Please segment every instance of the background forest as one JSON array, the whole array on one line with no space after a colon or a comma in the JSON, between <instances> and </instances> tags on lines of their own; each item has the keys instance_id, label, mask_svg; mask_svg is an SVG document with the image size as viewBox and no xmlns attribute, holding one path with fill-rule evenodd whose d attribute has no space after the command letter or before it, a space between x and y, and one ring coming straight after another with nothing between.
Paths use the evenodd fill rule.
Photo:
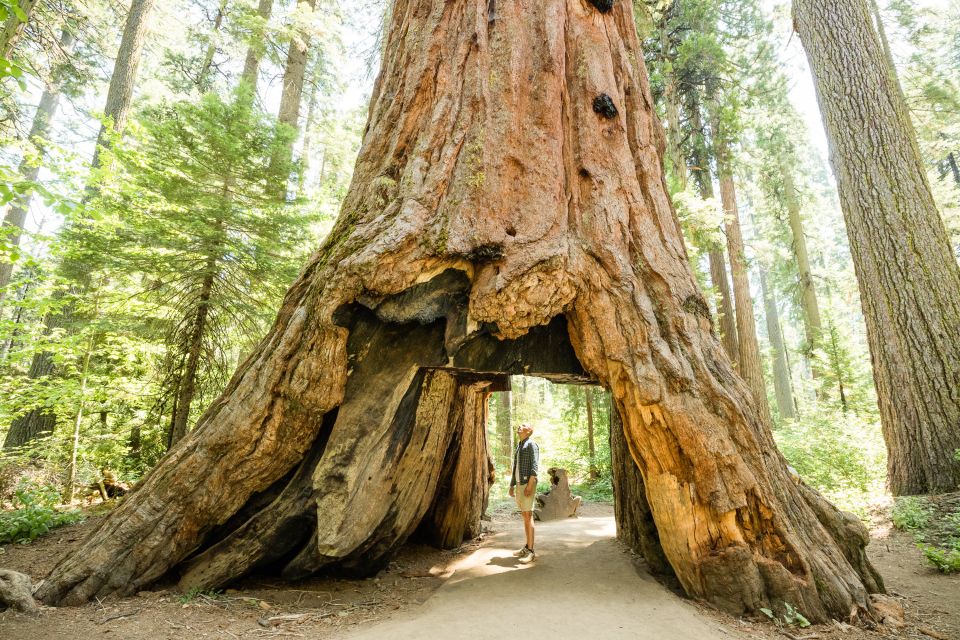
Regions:
<instances>
[{"instance_id":1,"label":"background forest","mask_svg":"<svg viewBox=\"0 0 960 640\"><path fill-rule=\"evenodd\" d=\"M349 182L362 134L386 7L380 0L342 5L321 0L1 0L0 199L5 208L0 255L0 499L17 507L41 506L55 523L54 505L70 505L105 479L132 485L191 427L270 326L288 285L331 227ZM772 416L777 442L800 476L844 507L863 514L885 491L886 457L853 263L809 76L784 3L765 0L635 0L635 12L658 111L666 133L665 169L694 270L709 298L726 351ZM907 103L938 205L960 258L960 5L955 1L874 0L875 25ZM564 466L596 497L609 496L609 399L603 389L556 385L534 378L514 378L513 391L490 395L489 447L502 472L508 465L513 427L522 420L535 424L546 466ZM7 520L7 538L29 537ZM921 503L906 501L902 512L924 511ZM960 568L959 540L950 553Z\"/></svg>"}]
</instances>

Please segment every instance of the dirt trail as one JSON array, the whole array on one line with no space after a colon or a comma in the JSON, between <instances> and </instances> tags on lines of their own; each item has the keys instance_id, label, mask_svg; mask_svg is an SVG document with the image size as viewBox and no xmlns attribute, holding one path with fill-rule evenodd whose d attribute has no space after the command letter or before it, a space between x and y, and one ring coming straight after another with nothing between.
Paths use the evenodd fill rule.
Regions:
<instances>
[{"instance_id":1,"label":"dirt trail","mask_svg":"<svg viewBox=\"0 0 960 640\"><path fill-rule=\"evenodd\" d=\"M676 596L641 569L635 569L629 555L614 539L615 531L612 517L586 517L538 524L538 559L533 565L520 565L511 553L523 545L522 532L516 528L496 534L479 549L453 567L455 572L422 607L411 609L389 620L346 636L349 640L447 638L469 639L522 637L530 640L568 638L687 640L729 639L734 632L720 629L720 624L701 613L695 605Z\"/></svg>"}]
</instances>

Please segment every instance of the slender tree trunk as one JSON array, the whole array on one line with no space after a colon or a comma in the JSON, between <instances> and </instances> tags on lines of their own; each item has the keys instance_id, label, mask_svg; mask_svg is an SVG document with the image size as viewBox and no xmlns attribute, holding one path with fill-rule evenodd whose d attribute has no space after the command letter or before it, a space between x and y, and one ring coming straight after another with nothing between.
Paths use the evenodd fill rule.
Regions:
<instances>
[{"instance_id":1,"label":"slender tree trunk","mask_svg":"<svg viewBox=\"0 0 960 640\"><path fill-rule=\"evenodd\" d=\"M798 270L800 303L806 340L805 353L810 363L814 379L821 377L820 366L817 362L816 350L820 347L822 328L821 316L807 246L801 215L801 210L794 180L793 170L786 159L781 158L780 167L784 191L784 201L787 209L792 238L791 247Z\"/></svg>"},{"instance_id":2,"label":"slender tree trunk","mask_svg":"<svg viewBox=\"0 0 960 640\"><path fill-rule=\"evenodd\" d=\"M789 366L786 357L786 351L779 319L779 312L776 297L776 292L768 286L766 270L761 263L759 270L759 278L764 301L766 325L771 347L771 356L776 400L779 413L782 418L791 419L796 417Z\"/></svg>"},{"instance_id":3,"label":"slender tree trunk","mask_svg":"<svg viewBox=\"0 0 960 640\"><path fill-rule=\"evenodd\" d=\"M593 395L593 390L591 386L586 386L584 389L584 396L586 412L587 428L588 459L589 461L589 475L590 479L594 480L598 478L599 474L596 463L595 435L594 428Z\"/></svg>"},{"instance_id":4,"label":"slender tree trunk","mask_svg":"<svg viewBox=\"0 0 960 640\"><path fill-rule=\"evenodd\" d=\"M496 427L498 447L497 461L499 466L505 470L510 468L513 443L512 437L513 431L511 405L511 391L504 391L497 394L496 421Z\"/></svg>"},{"instance_id":5,"label":"slender tree trunk","mask_svg":"<svg viewBox=\"0 0 960 640\"><path fill-rule=\"evenodd\" d=\"M499 3L492 24L487 0L439 0L431 5L397 0L361 151L336 227L290 289L274 326L197 425L43 582L35 595L46 603L78 603L113 592L134 593L183 564L182 587L221 585L264 561L293 578L327 567L369 574L382 566L438 499L478 498L481 454L464 464L446 459L459 417L480 414L464 390L506 373L602 385L610 389L623 426L624 463L643 484L642 494L630 493L630 508L643 496L665 557L686 592L737 614L769 607L781 614L786 600L814 621L872 615L868 592L883 588L864 552L866 529L802 484L795 484L748 387L733 370L711 328L708 306L699 291L663 181L663 132L657 125L630 3L617 3L605 14L584 2ZM437 492L443 469L452 467L471 491ZM441 511L461 514L465 532L480 514L463 503Z\"/></svg>"},{"instance_id":6,"label":"slender tree trunk","mask_svg":"<svg viewBox=\"0 0 960 640\"><path fill-rule=\"evenodd\" d=\"M207 325L215 275L213 271L214 266L211 262L208 266L208 273L202 282L194 318L188 337L185 366L180 376L168 440L168 449L181 440L188 432L189 419L196 388L197 377Z\"/></svg>"},{"instance_id":7,"label":"slender tree trunk","mask_svg":"<svg viewBox=\"0 0 960 640\"><path fill-rule=\"evenodd\" d=\"M17 344L16 340L19 336L21 332L20 328L22 321L24 309L23 303L31 287L31 280L27 280L17 291L16 304L12 319L13 329L8 340L4 341L2 349L0 352L0 362L5 362Z\"/></svg>"},{"instance_id":8,"label":"slender tree trunk","mask_svg":"<svg viewBox=\"0 0 960 640\"><path fill-rule=\"evenodd\" d=\"M37 180L42 165L41 161L46 140L49 136L51 123L56 113L60 97L60 88L58 79L54 79L44 90L32 122L28 140L38 149L39 158L31 158L28 153L21 162L19 168L19 173L24 180L32 182ZM21 199L15 200L8 209L3 222L3 227L13 227L17 230L7 237L7 243L15 248L19 246L21 234L33 195L28 194ZM0 302L5 297L5 287L9 284L13 268L12 262L0 262ZM72 50L74 43L74 35L68 30L63 28L60 38L60 48L67 52Z\"/></svg>"},{"instance_id":9,"label":"slender tree trunk","mask_svg":"<svg viewBox=\"0 0 960 640\"><path fill-rule=\"evenodd\" d=\"M766 420L770 421L770 413L761 360L744 246L729 148L718 125L717 138L715 143L722 204L724 210L727 244L730 261L736 312L737 343L739 351L737 371L750 387L757 403Z\"/></svg>"},{"instance_id":10,"label":"slender tree trunk","mask_svg":"<svg viewBox=\"0 0 960 640\"><path fill-rule=\"evenodd\" d=\"M306 192L307 178L310 158L309 157L313 135L313 127L315 122L318 98L318 83L315 77L309 86L307 115L303 130L303 143L301 148L299 173L298 178L298 196L304 197Z\"/></svg>"},{"instance_id":11,"label":"slender tree trunk","mask_svg":"<svg viewBox=\"0 0 960 640\"><path fill-rule=\"evenodd\" d=\"M39 437L49 435L53 432L56 426L56 415L50 408L41 406L33 409L13 420L5 438L3 449L9 449L22 446ZM35 380L54 375L55 367L51 352L44 351L34 355L28 373L28 379ZM48 314L44 320L45 327L44 332L47 336L57 329L68 327L73 317L72 309L68 308L64 311L54 314Z\"/></svg>"},{"instance_id":12,"label":"slender tree trunk","mask_svg":"<svg viewBox=\"0 0 960 640\"><path fill-rule=\"evenodd\" d=\"M19 0L19 7L28 20L23 20L11 11L7 18L0 35L0 56L9 59L12 53L17 41L22 34L38 0Z\"/></svg>"},{"instance_id":13,"label":"slender tree trunk","mask_svg":"<svg viewBox=\"0 0 960 640\"><path fill-rule=\"evenodd\" d=\"M101 127L92 163L94 169L101 166L101 150L110 147L109 134L122 132L131 108L133 95L143 49L145 44L150 14L157 0L132 0L126 20L107 95L104 114L109 120L108 124Z\"/></svg>"},{"instance_id":14,"label":"slender tree trunk","mask_svg":"<svg viewBox=\"0 0 960 640\"><path fill-rule=\"evenodd\" d=\"M210 75L218 48L217 38L221 30L227 7L228 0L221 0L211 30L211 41L208 46L205 53L203 62L199 71L196 83L197 87L200 91L205 91L209 85Z\"/></svg>"},{"instance_id":15,"label":"slender tree trunk","mask_svg":"<svg viewBox=\"0 0 960 640\"><path fill-rule=\"evenodd\" d=\"M311 38L308 29L300 29L294 33L289 44L288 53L283 76L281 98L278 114L278 122L295 130L299 130L301 104L311 42ZM280 199L286 199L288 173L293 151L293 139L277 150L271 160L269 173L277 177L277 194ZM316 0L297 0L297 11L312 11L316 4Z\"/></svg>"},{"instance_id":16,"label":"slender tree trunk","mask_svg":"<svg viewBox=\"0 0 960 640\"><path fill-rule=\"evenodd\" d=\"M71 448L71 458L68 467L68 478L64 498L64 502L68 505L73 502L77 475L77 460L82 422L84 415L89 366L94 344L94 339L92 335L89 340L81 369L81 382L77 412L75 417Z\"/></svg>"},{"instance_id":17,"label":"slender tree trunk","mask_svg":"<svg viewBox=\"0 0 960 640\"><path fill-rule=\"evenodd\" d=\"M247 82L255 94L259 77L259 67L265 51L265 34L258 29L253 35L249 43L241 76L241 82ZM265 27L270 19L274 0L258 0L257 14Z\"/></svg>"},{"instance_id":18,"label":"slender tree trunk","mask_svg":"<svg viewBox=\"0 0 960 640\"><path fill-rule=\"evenodd\" d=\"M726 352L735 368L739 355L737 328L729 282L727 276L725 255L722 247L711 247L708 251L711 283L716 293L716 303L720 338ZM693 101L690 113L692 125L696 139L694 144L697 167L695 171L702 199L713 199L715 195L710 166L710 157L706 144L706 136L699 102Z\"/></svg>"},{"instance_id":19,"label":"slender tree trunk","mask_svg":"<svg viewBox=\"0 0 960 640\"><path fill-rule=\"evenodd\" d=\"M865 0L794 0L794 23L807 53L831 149L831 155L860 292L888 456L889 483L896 495L953 491L960 483L960 461L953 456L960 447L960 270L935 203L905 105L892 80Z\"/></svg>"},{"instance_id":20,"label":"slender tree trunk","mask_svg":"<svg viewBox=\"0 0 960 640\"><path fill-rule=\"evenodd\" d=\"M664 93L665 113L668 125L666 129L667 139L667 152L666 156L671 165L672 172L681 190L685 190L688 182L688 175L681 142L680 115L679 99L676 79L669 58L670 43L668 30L665 23L668 19L664 16L660 31L661 37L661 47L662 65L664 69Z\"/></svg>"},{"instance_id":21,"label":"slender tree trunk","mask_svg":"<svg viewBox=\"0 0 960 640\"><path fill-rule=\"evenodd\" d=\"M947 161L956 186L960 188L960 166L958 166L956 155L953 151L947 154Z\"/></svg>"}]
</instances>

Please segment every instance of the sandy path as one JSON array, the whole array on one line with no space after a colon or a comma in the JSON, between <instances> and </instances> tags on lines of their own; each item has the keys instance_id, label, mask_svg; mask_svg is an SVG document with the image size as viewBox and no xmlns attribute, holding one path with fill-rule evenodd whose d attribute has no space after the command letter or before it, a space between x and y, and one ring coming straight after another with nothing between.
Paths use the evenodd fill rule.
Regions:
<instances>
[{"instance_id":1,"label":"sandy path","mask_svg":"<svg viewBox=\"0 0 960 640\"><path fill-rule=\"evenodd\" d=\"M468 639L497 638L604 640L617 638L669 640L728 640L737 634L721 631L717 622L701 614L692 603L680 599L642 570L634 568L629 556L614 539L615 531L613 517L584 517L538 524L538 559L532 566L519 565L511 553L524 544L518 521L511 529L494 535L482 547L456 565L454 575L421 606L412 608L389 620L344 636L350 640L446 638Z\"/></svg>"}]
</instances>

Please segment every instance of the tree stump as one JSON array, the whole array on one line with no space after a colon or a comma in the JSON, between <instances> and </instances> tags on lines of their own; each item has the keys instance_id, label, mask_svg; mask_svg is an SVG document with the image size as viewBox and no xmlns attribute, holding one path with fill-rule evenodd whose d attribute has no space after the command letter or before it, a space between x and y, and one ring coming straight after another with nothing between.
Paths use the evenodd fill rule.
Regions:
<instances>
[{"instance_id":1,"label":"tree stump","mask_svg":"<svg viewBox=\"0 0 960 640\"><path fill-rule=\"evenodd\" d=\"M77 604L112 593L132 594L173 571L185 586L221 586L254 569L296 578L321 569L369 573L422 525L444 545L478 527L487 457L470 404L485 384L507 373L602 385L610 391L624 431L622 464L637 476L624 500L643 501L667 561L686 593L735 614L794 606L812 621L871 614L868 594L884 588L864 552L865 539L820 495L795 484L748 387L735 373L715 334L708 306L697 286L663 179L661 130L655 116L630 2L615 2L605 14L581 0L499 3L493 20L486 0L395 0L356 170L335 227L288 292L274 326L188 436L181 440L79 547L55 567L36 593L47 604ZM593 102L603 94L615 108L595 112ZM469 460L451 442L468 442Z\"/></svg>"},{"instance_id":2,"label":"tree stump","mask_svg":"<svg viewBox=\"0 0 960 640\"><path fill-rule=\"evenodd\" d=\"M543 521L562 519L574 516L582 501L581 497L572 495L569 486L567 470L555 467L551 467L548 471L551 486L548 492L536 495L536 500L538 508L534 510L534 514L537 519Z\"/></svg>"}]
</instances>

